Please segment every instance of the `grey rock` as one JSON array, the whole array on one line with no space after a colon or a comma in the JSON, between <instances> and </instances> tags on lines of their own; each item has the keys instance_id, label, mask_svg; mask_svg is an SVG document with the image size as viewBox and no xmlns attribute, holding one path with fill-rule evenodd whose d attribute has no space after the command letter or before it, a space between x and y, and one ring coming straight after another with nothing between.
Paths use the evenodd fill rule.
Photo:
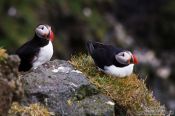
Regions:
<instances>
[{"instance_id":1,"label":"grey rock","mask_svg":"<svg viewBox=\"0 0 175 116\"><path fill-rule=\"evenodd\" d=\"M34 70L32 70L22 75L22 80L24 84L25 94L26 92L26 98L23 100L26 104L39 102L45 105L50 111L55 112L56 115L67 116L84 116L88 115L93 116L110 116L114 115L114 105L111 99L108 97L100 93L100 91L96 89L96 87L90 84L90 83L85 76L79 71L75 69L74 68L71 64L66 61L60 60L55 60L47 63L41 66Z\"/></svg>"}]
</instances>

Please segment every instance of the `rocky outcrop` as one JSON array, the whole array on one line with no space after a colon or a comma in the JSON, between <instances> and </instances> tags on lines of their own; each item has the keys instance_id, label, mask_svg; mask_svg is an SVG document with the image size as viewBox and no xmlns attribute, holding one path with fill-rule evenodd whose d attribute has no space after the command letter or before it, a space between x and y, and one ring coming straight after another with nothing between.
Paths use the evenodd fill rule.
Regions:
<instances>
[{"instance_id":1,"label":"rocky outcrop","mask_svg":"<svg viewBox=\"0 0 175 116\"><path fill-rule=\"evenodd\" d=\"M0 61L0 93L0 115L2 116L6 116L9 109L11 105L12 101L17 100L22 97L23 93L22 85L19 78L18 73L19 58L17 56L13 55L10 56L6 55L5 57L1 56ZM0 52L2 52L2 49L0 49Z\"/></svg>"},{"instance_id":2,"label":"rocky outcrop","mask_svg":"<svg viewBox=\"0 0 175 116\"><path fill-rule=\"evenodd\" d=\"M32 70L22 75L22 81L24 85L24 89L25 91L26 97L23 101L24 104L37 103L41 103L45 105L51 112L55 112L55 115L72 116L82 116L91 115L95 116L99 115L106 116L110 116L114 115L114 102L108 97L104 95L94 86L90 84L90 83L85 76L79 71L75 69L74 69L72 65L66 61L60 60L55 60L47 63L41 66L34 70Z\"/></svg>"}]
</instances>

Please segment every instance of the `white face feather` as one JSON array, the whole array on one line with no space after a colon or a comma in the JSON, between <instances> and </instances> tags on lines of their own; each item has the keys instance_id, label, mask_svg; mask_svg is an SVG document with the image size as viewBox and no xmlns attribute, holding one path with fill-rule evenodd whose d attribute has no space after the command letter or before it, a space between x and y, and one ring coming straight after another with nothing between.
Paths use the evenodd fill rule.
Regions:
<instances>
[{"instance_id":1,"label":"white face feather","mask_svg":"<svg viewBox=\"0 0 175 116\"><path fill-rule=\"evenodd\" d=\"M36 29L35 31L38 37L43 38L47 36L50 32L50 27L46 27L46 25L39 25Z\"/></svg>"},{"instance_id":2,"label":"white face feather","mask_svg":"<svg viewBox=\"0 0 175 116\"><path fill-rule=\"evenodd\" d=\"M123 64L127 64L126 65L130 63L128 62L132 57L132 53L129 51L124 51L126 52L121 52L116 55L115 54L115 58L119 63Z\"/></svg>"}]
</instances>

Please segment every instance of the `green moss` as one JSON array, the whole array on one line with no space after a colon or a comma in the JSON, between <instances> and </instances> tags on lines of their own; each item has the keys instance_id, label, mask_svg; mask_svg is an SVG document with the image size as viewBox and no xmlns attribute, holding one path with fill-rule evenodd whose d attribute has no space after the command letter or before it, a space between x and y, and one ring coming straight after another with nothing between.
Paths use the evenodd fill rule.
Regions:
<instances>
[{"instance_id":1,"label":"green moss","mask_svg":"<svg viewBox=\"0 0 175 116\"><path fill-rule=\"evenodd\" d=\"M74 100L79 100L77 101L84 99L85 97L94 95L99 93L99 90L98 90L94 87L91 85L82 85L75 93Z\"/></svg>"},{"instance_id":2,"label":"green moss","mask_svg":"<svg viewBox=\"0 0 175 116\"><path fill-rule=\"evenodd\" d=\"M147 89L145 84L144 81L145 80L140 80L138 79L138 75L134 74L131 75L131 76L123 78L119 78L104 74L104 73L98 71L95 66L90 56L84 55L79 55L77 56L73 56L71 60L71 62L75 67L81 71L86 74L90 81L102 90L102 92L109 96L119 105L125 108L127 114L131 115L141 114L147 115L150 113L148 109L155 111L157 115L161 115L165 113L165 109L163 105L162 107L159 102L155 100L155 99L152 94L152 92Z\"/></svg>"}]
</instances>

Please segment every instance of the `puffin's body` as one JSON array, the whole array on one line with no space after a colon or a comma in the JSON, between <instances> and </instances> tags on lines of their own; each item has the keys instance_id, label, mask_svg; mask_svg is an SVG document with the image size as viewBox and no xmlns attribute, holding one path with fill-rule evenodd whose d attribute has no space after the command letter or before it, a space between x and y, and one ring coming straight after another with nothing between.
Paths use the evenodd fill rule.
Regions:
<instances>
[{"instance_id":1,"label":"puffin's body","mask_svg":"<svg viewBox=\"0 0 175 116\"><path fill-rule=\"evenodd\" d=\"M50 60L53 54L53 49L52 42L51 42L53 39L53 33L50 26L46 25L40 25L36 28L35 33L35 34L32 40L29 41L20 47L16 52L16 54L20 57L21 61L19 67L19 71L27 71L31 69L32 68L36 69L38 66L43 64Z\"/></svg>"},{"instance_id":2,"label":"puffin's body","mask_svg":"<svg viewBox=\"0 0 175 116\"><path fill-rule=\"evenodd\" d=\"M123 77L128 76L133 73L133 67L137 62L137 58L129 51L123 49L117 48L111 45L105 45L97 42L93 42L89 41L87 43L87 47L88 51L93 59L96 65L99 69L105 73L119 77Z\"/></svg>"}]
</instances>

